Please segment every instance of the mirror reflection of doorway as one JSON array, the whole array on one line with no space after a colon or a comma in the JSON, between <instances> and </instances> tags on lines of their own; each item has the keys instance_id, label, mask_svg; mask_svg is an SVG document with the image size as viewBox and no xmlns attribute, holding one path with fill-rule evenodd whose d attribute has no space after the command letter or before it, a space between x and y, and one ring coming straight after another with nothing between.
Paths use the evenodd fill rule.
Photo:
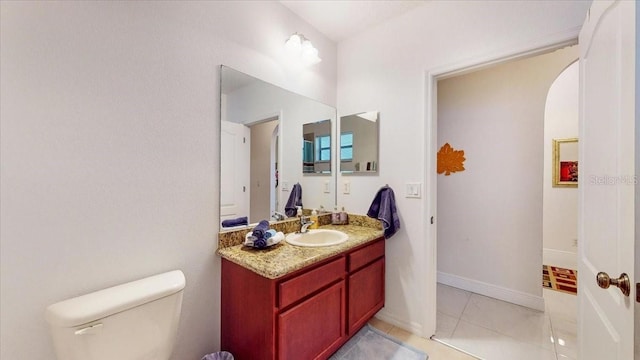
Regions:
<instances>
[{"instance_id":1,"label":"mirror reflection of doorway","mask_svg":"<svg viewBox=\"0 0 640 360\"><path fill-rule=\"evenodd\" d=\"M249 193L245 181L249 176L249 172L250 154L247 142L251 135L248 127L244 125L228 121L221 121L221 148L226 150L221 152L220 207L220 220L232 219L243 216L248 216L249 200Z\"/></svg>"},{"instance_id":2,"label":"mirror reflection of doorway","mask_svg":"<svg viewBox=\"0 0 640 360\"><path fill-rule=\"evenodd\" d=\"M250 209L249 222L254 223L265 219L269 220L276 208L276 197L277 145L279 122L278 117L262 120L250 125L251 138L250 142L249 197Z\"/></svg>"},{"instance_id":3,"label":"mirror reflection of doorway","mask_svg":"<svg viewBox=\"0 0 640 360\"><path fill-rule=\"evenodd\" d=\"M264 219L269 219L278 206L277 187L278 165L279 154L278 150L279 130L279 117L277 116L254 122L248 125L222 121L221 134L222 147L226 150L222 152L221 161L221 216L222 220L244 216L248 216L249 223L254 223Z\"/></svg>"}]
</instances>

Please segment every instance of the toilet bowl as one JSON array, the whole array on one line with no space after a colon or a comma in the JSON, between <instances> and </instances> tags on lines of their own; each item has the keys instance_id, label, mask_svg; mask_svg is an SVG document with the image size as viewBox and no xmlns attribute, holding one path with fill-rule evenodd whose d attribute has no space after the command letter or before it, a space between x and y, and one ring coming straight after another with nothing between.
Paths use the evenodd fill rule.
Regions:
<instances>
[{"instance_id":1,"label":"toilet bowl","mask_svg":"<svg viewBox=\"0 0 640 360\"><path fill-rule=\"evenodd\" d=\"M47 307L46 316L58 360L169 360L174 346L180 315L185 279L181 270L176 270L105 289L56 303Z\"/></svg>"}]
</instances>

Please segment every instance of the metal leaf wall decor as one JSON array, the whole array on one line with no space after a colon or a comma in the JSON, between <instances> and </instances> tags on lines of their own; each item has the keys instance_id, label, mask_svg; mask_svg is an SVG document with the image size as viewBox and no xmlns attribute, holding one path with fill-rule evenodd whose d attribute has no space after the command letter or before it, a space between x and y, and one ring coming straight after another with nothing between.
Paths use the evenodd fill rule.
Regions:
<instances>
[{"instance_id":1,"label":"metal leaf wall decor","mask_svg":"<svg viewBox=\"0 0 640 360\"><path fill-rule=\"evenodd\" d=\"M465 170L464 165L464 161L466 160L464 156L464 150L456 150L451 147L449 143L445 143L438 152L437 157L437 173L440 174L444 173L446 177L447 176L454 172L460 172Z\"/></svg>"}]
</instances>

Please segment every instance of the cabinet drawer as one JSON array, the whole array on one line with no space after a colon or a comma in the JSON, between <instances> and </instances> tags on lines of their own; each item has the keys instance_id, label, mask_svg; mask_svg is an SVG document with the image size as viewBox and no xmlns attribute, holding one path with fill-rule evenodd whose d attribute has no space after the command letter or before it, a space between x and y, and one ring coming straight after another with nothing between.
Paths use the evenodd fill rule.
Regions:
<instances>
[{"instance_id":1,"label":"cabinet drawer","mask_svg":"<svg viewBox=\"0 0 640 360\"><path fill-rule=\"evenodd\" d=\"M349 255L349 273L384 255L385 251L385 244L383 240L376 242L373 244L353 252Z\"/></svg>"},{"instance_id":2,"label":"cabinet drawer","mask_svg":"<svg viewBox=\"0 0 640 360\"><path fill-rule=\"evenodd\" d=\"M297 301L331 283L339 279L345 275L346 259L343 257L324 265L279 284L279 307L283 308Z\"/></svg>"}]
</instances>

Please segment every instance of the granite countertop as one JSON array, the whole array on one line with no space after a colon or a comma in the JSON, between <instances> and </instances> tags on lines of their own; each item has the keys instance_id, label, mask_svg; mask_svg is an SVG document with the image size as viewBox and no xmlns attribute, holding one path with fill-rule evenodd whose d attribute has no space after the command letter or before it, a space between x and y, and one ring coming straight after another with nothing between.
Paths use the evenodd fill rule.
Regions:
<instances>
[{"instance_id":1,"label":"granite countertop","mask_svg":"<svg viewBox=\"0 0 640 360\"><path fill-rule=\"evenodd\" d=\"M331 257L381 237L384 233L382 229L356 225L322 225L320 229L331 229L341 231L347 234L349 238L346 242L332 246L318 247L303 247L291 245L284 240L278 244L266 249L256 249L241 245L236 245L218 248L217 254L228 260L267 278L275 279L320 261Z\"/></svg>"}]
</instances>

